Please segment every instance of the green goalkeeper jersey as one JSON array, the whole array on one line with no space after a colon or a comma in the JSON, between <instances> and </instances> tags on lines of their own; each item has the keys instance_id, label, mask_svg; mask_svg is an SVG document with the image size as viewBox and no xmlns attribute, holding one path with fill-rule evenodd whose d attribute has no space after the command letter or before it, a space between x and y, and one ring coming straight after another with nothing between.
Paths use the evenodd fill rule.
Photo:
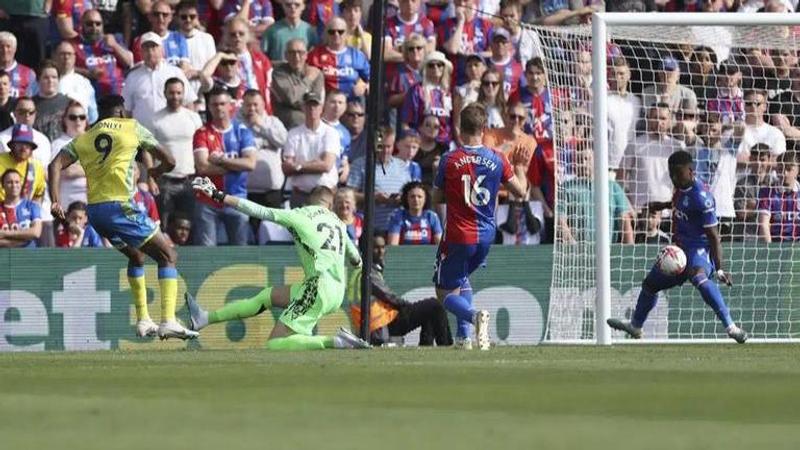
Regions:
<instances>
[{"instance_id":1,"label":"green goalkeeper jersey","mask_svg":"<svg viewBox=\"0 0 800 450\"><path fill-rule=\"evenodd\" d=\"M249 216L271 221L284 226L292 234L306 278L317 275L331 275L335 280L346 283L345 261L354 266L359 265L361 260L358 250L353 242L348 237L344 223L329 209L318 206L307 206L290 210L267 208L243 199L239 199L237 208Z\"/></svg>"}]
</instances>

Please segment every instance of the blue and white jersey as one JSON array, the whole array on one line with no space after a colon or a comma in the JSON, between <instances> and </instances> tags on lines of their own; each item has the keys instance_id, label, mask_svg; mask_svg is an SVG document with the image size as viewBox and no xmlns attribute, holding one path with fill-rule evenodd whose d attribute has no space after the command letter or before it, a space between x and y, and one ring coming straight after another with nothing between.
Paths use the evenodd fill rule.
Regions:
<instances>
[{"instance_id":1,"label":"blue and white jersey","mask_svg":"<svg viewBox=\"0 0 800 450\"><path fill-rule=\"evenodd\" d=\"M696 248L707 248L709 244L708 239L705 233L707 228L717 226L718 222L714 197L707 185L696 178L689 188L675 190L672 201L673 209L672 217L673 221L673 241L683 249Z\"/></svg>"}]
</instances>

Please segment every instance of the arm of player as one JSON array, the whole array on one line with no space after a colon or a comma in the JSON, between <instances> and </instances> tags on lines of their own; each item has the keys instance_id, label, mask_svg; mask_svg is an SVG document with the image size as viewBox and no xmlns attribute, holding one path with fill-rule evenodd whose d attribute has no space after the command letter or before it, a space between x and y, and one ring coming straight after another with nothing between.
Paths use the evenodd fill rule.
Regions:
<instances>
[{"instance_id":1,"label":"arm of player","mask_svg":"<svg viewBox=\"0 0 800 450\"><path fill-rule=\"evenodd\" d=\"M729 286L732 286L732 281L730 276L727 272L723 271L723 253L720 236L719 235L718 227L716 225L705 227L705 232L709 242L711 258L717 270L716 274L719 281L723 282Z\"/></svg>"},{"instance_id":2,"label":"arm of player","mask_svg":"<svg viewBox=\"0 0 800 450\"><path fill-rule=\"evenodd\" d=\"M76 161L73 150L73 145L71 141L66 147L59 152L59 153L48 166L48 188L51 198L51 212L53 216L60 220L66 220L66 216L63 208L60 204L60 185L61 171L70 166Z\"/></svg>"},{"instance_id":3,"label":"arm of player","mask_svg":"<svg viewBox=\"0 0 800 450\"><path fill-rule=\"evenodd\" d=\"M148 168L148 176L156 180L162 175L174 169L175 165L175 160L172 155L159 145L153 145L145 147L148 153L156 159L160 161L160 164L154 167Z\"/></svg>"},{"instance_id":4,"label":"arm of player","mask_svg":"<svg viewBox=\"0 0 800 450\"><path fill-rule=\"evenodd\" d=\"M360 269L362 265L362 261L360 253L358 247L349 239L345 239L345 253L346 259L349 265L354 268Z\"/></svg>"},{"instance_id":5,"label":"arm of player","mask_svg":"<svg viewBox=\"0 0 800 450\"><path fill-rule=\"evenodd\" d=\"M287 228L290 228L296 225L294 215L289 211L280 209L264 207L248 200L229 195L217 188L208 177L196 177L192 183L192 187L195 192L207 197L219 203L236 209L251 217L274 222Z\"/></svg>"}]
</instances>

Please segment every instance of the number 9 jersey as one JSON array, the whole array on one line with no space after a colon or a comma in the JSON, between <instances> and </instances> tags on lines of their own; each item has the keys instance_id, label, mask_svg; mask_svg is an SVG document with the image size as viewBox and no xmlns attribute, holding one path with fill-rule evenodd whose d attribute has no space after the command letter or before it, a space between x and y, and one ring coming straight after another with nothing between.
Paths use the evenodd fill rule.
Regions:
<instances>
[{"instance_id":1,"label":"number 9 jersey","mask_svg":"<svg viewBox=\"0 0 800 450\"><path fill-rule=\"evenodd\" d=\"M106 202L126 202L133 198L136 188L136 184L133 178L133 166L139 148L147 149L157 147L157 142L154 136L134 119L108 118L95 124L86 132L69 143L63 150L80 163L86 173L88 205Z\"/></svg>"},{"instance_id":2,"label":"number 9 jersey","mask_svg":"<svg viewBox=\"0 0 800 450\"><path fill-rule=\"evenodd\" d=\"M446 205L446 223L443 241L456 244L492 244L495 238L495 209L499 187L512 178L513 172L510 164L503 154L484 146L459 146L454 150L443 155L434 183L435 187L443 191Z\"/></svg>"}]
</instances>

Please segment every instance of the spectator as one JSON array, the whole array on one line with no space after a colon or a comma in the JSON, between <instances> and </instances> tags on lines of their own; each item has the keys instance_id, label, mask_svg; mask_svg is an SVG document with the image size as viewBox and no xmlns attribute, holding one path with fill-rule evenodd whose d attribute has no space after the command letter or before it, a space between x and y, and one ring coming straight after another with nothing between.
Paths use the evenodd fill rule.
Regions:
<instances>
[{"instance_id":1,"label":"spectator","mask_svg":"<svg viewBox=\"0 0 800 450\"><path fill-rule=\"evenodd\" d=\"M698 105L703 109L708 110L707 102L716 96L715 91L717 80L717 58L716 54L711 48L704 46L697 46L692 53L688 72L689 80L686 84L692 88L698 100Z\"/></svg>"},{"instance_id":2,"label":"spectator","mask_svg":"<svg viewBox=\"0 0 800 450\"><path fill-rule=\"evenodd\" d=\"M579 243L590 243L595 241L594 210L595 205L594 194L594 159L592 150L583 150L578 153L577 170L577 177L565 181L560 188L559 209L559 224L563 241L570 244ZM612 243L634 244L633 220L635 215L632 207L622 188L616 180L609 179L609 198L610 238Z\"/></svg>"},{"instance_id":3,"label":"spectator","mask_svg":"<svg viewBox=\"0 0 800 450\"><path fill-rule=\"evenodd\" d=\"M536 140L531 136L525 133L523 127L524 123L527 118L525 108L522 104L517 102L506 105L504 119L506 125L502 128L496 128L485 130L483 138L483 144L488 147L502 152L509 160L514 160L513 156L519 152L528 152L531 156L535 152L537 145ZM498 198L502 202L506 200L509 194L502 186L498 192Z\"/></svg>"},{"instance_id":4,"label":"spectator","mask_svg":"<svg viewBox=\"0 0 800 450\"><path fill-rule=\"evenodd\" d=\"M589 20L588 17L598 9L594 6L585 6L582 2L574 4L575 9L570 8L574 5L566 0L544 0L538 3L539 9L535 23L539 25L544 25L548 26L557 25L573 25L581 22L585 23Z\"/></svg>"},{"instance_id":5,"label":"spectator","mask_svg":"<svg viewBox=\"0 0 800 450\"><path fill-rule=\"evenodd\" d=\"M310 91L303 96L305 115L305 123L289 130L286 143L283 149L283 160L282 167L284 175L288 177L286 187L291 189L290 203L293 208L305 205L309 195L314 187L321 185L333 190L337 183L338 177L335 163L341 149L339 134L334 128L326 124L321 120L322 110L322 99L316 92Z\"/></svg>"},{"instance_id":6,"label":"spectator","mask_svg":"<svg viewBox=\"0 0 800 450\"><path fill-rule=\"evenodd\" d=\"M504 85L503 74L494 68L490 68L484 72L481 78L481 84L478 96L478 102L484 105L487 113L487 128L503 128L505 125L503 119L506 103L506 97L502 86ZM454 118L454 122L459 122L458 113ZM456 123L455 129L458 129L460 123Z\"/></svg>"},{"instance_id":7,"label":"spectator","mask_svg":"<svg viewBox=\"0 0 800 450\"><path fill-rule=\"evenodd\" d=\"M3 30L0 34L0 70L4 71L10 76L11 84L10 96L15 98L25 96L33 96L37 81L35 72L29 67L16 61L17 45L17 39L15 35ZM37 65L41 59L35 61Z\"/></svg>"},{"instance_id":8,"label":"spectator","mask_svg":"<svg viewBox=\"0 0 800 450\"><path fill-rule=\"evenodd\" d=\"M0 72L0 129L5 129L13 125L14 121L11 114L14 108L15 101L13 97L11 97L11 80L9 74L1 69Z\"/></svg>"},{"instance_id":9,"label":"spectator","mask_svg":"<svg viewBox=\"0 0 800 450\"><path fill-rule=\"evenodd\" d=\"M233 100L231 104L231 117L237 116L243 101L244 94L248 89L246 82L241 78L240 61L233 53L222 51L215 54L207 63L200 74L201 92L205 94L207 104L208 98L208 93L215 89L222 89L227 91Z\"/></svg>"},{"instance_id":10,"label":"spectator","mask_svg":"<svg viewBox=\"0 0 800 450\"><path fill-rule=\"evenodd\" d=\"M790 93L792 86L791 74L792 70L797 68L798 59L795 50L775 48L770 51L771 59L773 63L773 67L768 70L766 75L767 89L767 97L769 101L773 101L785 93Z\"/></svg>"},{"instance_id":11,"label":"spectator","mask_svg":"<svg viewBox=\"0 0 800 450\"><path fill-rule=\"evenodd\" d=\"M358 245L362 234L364 224L362 214L356 211L356 198L354 189L346 186L338 188L334 198L333 210L337 216L346 226L348 237L354 244Z\"/></svg>"},{"instance_id":12,"label":"spectator","mask_svg":"<svg viewBox=\"0 0 800 450\"><path fill-rule=\"evenodd\" d=\"M272 80L272 65L269 59L256 47L248 47L251 38L248 24L245 20L238 18L233 18L225 25L225 44L229 50L239 58L239 76L245 83L248 89L256 89L260 91L266 100L266 110L271 113L272 107L269 98L270 87Z\"/></svg>"},{"instance_id":13,"label":"spectator","mask_svg":"<svg viewBox=\"0 0 800 450\"><path fill-rule=\"evenodd\" d=\"M284 18L280 20L266 30L261 39L261 49L273 62L284 61L288 59L285 54L291 41L298 40L304 44L304 49L314 46L318 43L318 37L315 29L309 23L302 20L302 14L304 7L304 0L286 0L281 3L284 11Z\"/></svg>"},{"instance_id":14,"label":"spectator","mask_svg":"<svg viewBox=\"0 0 800 450\"><path fill-rule=\"evenodd\" d=\"M132 48L132 43L136 37L146 32L151 31L150 16L150 11L153 5L153 1L138 1L134 0L133 2L124 2L120 5L120 30L113 31L109 29L108 32L116 33L120 33L127 48Z\"/></svg>"},{"instance_id":15,"label":"spectator","mask_svg":"<svg viewBox=\"0 0 800 450\"><path fill-rule=\"evenodd\" d=\"M348 101L344 123L351 135L351 140L348 160L352 161L360 157L366 156L366 143L367 133L364 132L365 124L365 110L364 103L360 100L353 100Z\"/></svg>"},{"instance_id":16,"label":"spectator","mask_svg":"<svg viewBox=\"0 0 800 450\"><path fill-rule=\"evenodd\" d=\"M54 37L51 25L51 39L57 42L70 40L78 37L79 35L77 31L80 27L80 19L85 11L92 8L93 4L100 2L68 0L54 0L52 8L52 16L54 20L56 32Z\"/></svg>"},{"instance_id":17,"label":"spectator","mask_svg":"<svg viewBox=\"0 0 800 450\"><path fill-rule=\"evenodd\" d=\"M58 92L65 95L81 104L88 114L88 119L89 123L94 123L98 117L95 91L90 81L84 76L75 71L76 57L76 52L72 45L67 41L63 41L55 48L55 64L59 74Z\"/></svg>"},{"instance_id":18,"label":"spectator","mask_svg":"<svg viewBox=\"0 0 800 450\"><path fill-rule=\"evenodd\" d=\"M572 65L571 82L573 85L569 90L569 99L573 109L580 113L591 113L592 87L592 56L591 43L587 42L580 42L573 58Z\"/></svg>"},{"instance_id":19,"label":"spectator","mask_svg":"<svg viewBox=\"0 0 800 450\"><path fill-rule=\"evenodd\" d=\"M435 115L426 115L423 120L419 128L420 142L419 150L415 156L414 161L419 164L421 172L421 180L427 187L432 187L439 161L441 157L448 149L447 144L436 141L440 125L439 120Z\"/></svg>"},{"instance_id":20,"label":"spectator","mask_svg":"<svg viewBox=\"0 0 800 450\"><path fill-rule=\"evenodd\" d=\"M291 129L304 123L305 117L302 98L306 92L315 92L321 99L324 94L324 76L320 70L307 64L307 47L303 40L293 39L286 44L286 62L276 66L273 76L273 83L270 90L271 100L274 106L276 116L281 120L286 128Z\"/></svg>"},{"instance_id":21,"label":"spectator","mask_svg":"<svg viewBox=\"0 0 800 450\"><path fill-rule=\"evenodd\" d=\"M433 297L414 302L408 302L394 293L385 282L383 275L386 240L381 236L374 236L373 241L373 266L370 274L371 292L374 298L370 305L370 343L375 346L390 342L391 338L399 338L420 327L419 346L451 346L453 341L449 326L447 314L439 301ZM350 281L348 290L352 293L350 309L351 318L355 326L361 326L361 312L358 286L360 286L360 276L353 276Z\"/></svg>"},{"instance_id":22,"label":"spectator","mask_svg":"<svg viewBox=\"0 0 800 450\"><path fill-rule=\"evenodd\" d=\"M401 207L394 211L389 221L387 240L389 245L438 245L441 240L443 230L439 218L431 208L431 197L427 188L420 181L412 181L403 186L400 199Z\"/></svg>"},{"instance_id":23,"label":"spectator","mask_svg":"<svg viewBox=\"0 0 800 450\"><path fill-rule=\"evenodd\" d=\"M611 179L616 179L617 173L629 143L635 139L637 121L640 117L641 103L640 98L629 91L630 78L631 74L627 59L623 55L613 59L610 70L612 75L608 81L609 85L609 91L607 101L608 105L609 151L609 170Z\"/></svg>"},{"instance_id":24,"label":"spectator","mask_svg":"<svg viewBox=\"0 0 800 450\"><path fill-rule=\"evenodd\" d=\"M677 60L670 56L666 56L661 61L661 70L657 72L657 82L645 88L642 94L644 108L649 109L655 105L661 103L665 103L670 107L670 111L674 113L678 111L682 100L686 98L690 99L696 103L697 98L694 92L690 89L679 84L681 73Z\"/></svg>"},{"instance_id":25,"label":"spectator","mask_svg":"<svg viewBox=\"0 0 800 450\"><path fill-rule=\"evenodd\" d=\"M48 17L52 1L46 0L29 0L27 1L9 1L3 2L0 17L0 30L6 31L19 38L21 45L18 59L21 63L30 67L34 67L45 58L45 44L47 40L48 28ZM1 68L10 71L5 61L0 61ZM20 95L28 95L25 90L20 90Z\"/></svg>"},{"instance_id":26,"label":"spectator","mask_svg":"<svg viewBox=\"0 0 800 450\"><path fill-rule=\"evenodd\" d=\"M362 23L362 0L343 0L341 3L342 14L347 26L347 38L346 45L362 51L370 60L371 52L372 34L364 30Z\"/></svg>"},{"instance_id":27,"label":"spectator","mask_svg":"<svg viewBox=\"0 0 800 450\"><path fill-rule=\"evenodd\" d=\"M764 121L764 115L767 109L766 96L764 92L760 90L752 89L745 92L744 96L745 112L745 120L744 131L739 149L744 150L739 153L740 158L740 162L745 162L750 158L745 151L757 144L762 143L768 145L771 151L773 163L778 156L786 152L786 139L779 129L769 124Z\"/></svg>"},{"instance_id":28,"label":"spectator","mask_svg":"<svg viewBox=\"0 0 800 450\"><path fill-rule=\"evenodd\" d=\"M420 136L418 132L414 130L403 130L396 141L396 157L405 163L407 167L411 181L421 181L421 168L418 163L414 161L414 159L419 150Z\"/></svg>"},{"instance_id":29,"label":"spectator","mask_svg":"<svg viewBox=\"0 0 800 450\"><path fill-rule=\"evenodd\" d=\"M503 28L496 28L491 39L491 55L487 62L489 70L493 70L500 74L503 81L502 87L502 91L504 98L516 97L523 72L523 68L519 62L513 57L514 53L511 43L511 37L509 31ZM584 53L589 63L579 66L582 67L588 66L589 73L591 73L591 57L588 52L577 52L580 59L582 53ZM592 88L588 85L582 87L590 92Z\"/></svg>"},{"instance_id":30,"label":"spectator","mask_svg":"<svg viewBox=\"0 0 800 450\"><path fill-rule=\"evenodd\" d=\"M364 96L368 88L368 82L370 75L370 68L369 61L364 53L357 49L346 45L346 24L343 19L336 17L327 22L325 43L314 48L308 55L308 63L320 69L325 77L325 90L337 89L345 93L348 97L353 96L359 97Z\"/></svg>"},{"instance_id":31,"label":"spectator","mask_svg":"<svg viewBox=\"0 0 800 450\"><path fill-rule=\"evenodd\" d=\"M36 119L34 122L34 128L42 132L49 140L53 140L61 134L61 121L64 111L70 102L68 97L58 92L59 76L58 71L54 63L49 60L44 60L40 66L38 74L39 86L39 93L33 98L37 111Z\"/></svg>"},{"instance_id":32,"label":"spectator","mask_svg":"<svg viewBox=\"0 0 800 450\"><path fill-rule=\"evenodd\" d=\"M90 80L99 96L112 94L119 95L122 91L124 77L123 72L133 64L133 54L119 42L113 34L104 34L102 18L98 10L88 10L82 15L81 37L72 41L76 56L76 71Z\"/></svg>"},{"instance_id":33,"label":"spectator","mask_svg":"<svg viewBox=\"0 0 800 450\"><path fill-rule=\"evenodd\" d=\"M323 108L322 121L335 129L340 137L340 153L337 159L336 164L338 176L338 184L345 185L349 172L349 149L351 141L350 131L338 120L345 114L347 98L343 92L336 90L330 90L326 92L325 102Z\"/></svg>"},{"instance_id":34,"label":"spectator","mask_svg":"<svg viewBox=\"0 0 800 450\"><path fill-rule=\"evenodd\" d=\"M148 190L148 184L143 182L137 182L132 200L135 206L153 221L157 226L161 226L161 219L155 198L152 193ZM133 168L133 180L140 180L142 174L147 172L142 170L139 163L134 161Z\"/></svg>"},{"instance_id":35,"label":"spectator","mask_svg":"<svg viewBox=\"0 0 800 450\"><path fill-rule=\"evenodd\" d=\"M267 113L265 109L265 102L260 92L256 90L248 90L244 96L244 103L241 110L242 122L249 127L253 134L256 148L256 165L254 170L248 177L247 187L248 199L264 206L275 208L280 208L283 203L283 195L282 188L285 181L285 177L281 168L281 151L287 140L287 130L278 118ZM259 221L251 219L257 230Z\"/></svg>"},{"instance_id":36,"label":"spectator","mask_svg":"<svg viewBox=\"0 0 800 450\"><path fill-rule=\"evenodd\" d=\"M780 182L768 187L762 188L759 194L758 208L759 212L759 233L761 240L768 243L775 242L794 242L800 240L800 182L798 182L798 176L800 172L800 159L795 152L784 152L778 158L778 169Z\"/></svg>"},{"instance_id":37,"label":"spectator","mask_svg":"<svg viewBox=\"0 0 800 450\"><path fill-rule=\"evenodd\" d=\"M306 9L305 8L303 19L312 25L316 27L317 34L321 36L324 32L326 28L334 18L341 17L340 4L335 0L310 0Z\"/></svg>"},{"instance_id":38,"label":"spectator","mask_svg":"<svg viewBox=\"0 0 800 450\"><path fill-rule=\"evenodd\" d=\"M796 151L800 150L800 69L796 68L791 71L791 91L782 93L771 104L769 109L772 124L780 130L785 136L789 142L787 142L790 148Z\"/></svg>"},{"instance_id":39,"label":"spectator","mask_svg":"<svg viewBox=\"0 0 800 450\"><path fill-rule=\"evenodd\" d=\"M234 18L238 18L248 22L250 26L251 36L257 37L262 35L275 21L273 15L273 8L270 0L235 0L223 2L222 12L223 20L228 21Z\"/></svg>"},{"instance_id":40,"label":"spectator","mask_svg":"<svg viewBox=\"0 0 800 450\"><path fill-rule=\"evenodd\" d=\"M426 56L422 71L422 81L413 86L407 93L399 113L399 118L404 127L418 130L425 116L431 114L436 116L439 120L440 127L437 141L445 143L451 141L453 105L450 90L450 83L452 72L452 65L441 52L433 51Z\"/></svg>"},{"instance_id":41,"label":"spectator","mask_svg":"<svg viewBox=\"0 0 800 450\"><path fill-rule=\"evenodd\" d=\"M166 173L158 179L158 208L165 224L169 224L170 217L177 212L182 212L191 218L194 207L195 199L191 184L191 177L195 172L195 167L193 151L193 138L196 132L202 125L202 121L197 113L183 106L185 102L185 93L188 86L184 81L177 77L166 79L164 89L165 107L155 112L152 120L153 126L153 133L159 143L171 154L175 161L175 166L170 172Z\"/></svg>"},{"instance_id":42,"label":"spectator","mask_svg":"<svg viewBox=\"0 0 800 450\"><path fill-rule=\"evenodd\" d=\"M538 32L529 28L524 29L521 27L522 7L520 0L504 0L500 2L500 15L503 20L503 27L508 30L511 36L511 40L514 50L514 57L524 68L529 60L534 57L544 57L540 37Z\"/></svg>"},{"instance_id":43,"label":"spectator","mask_svg":"<svg viewBox=\"0 0 800 450\"><path fill-rule=\"evenodd\" d=\"M152 5L147 17L150 24L150 32L156 35L161 46L162 59L171 65L182 69L187 77L192 71L189 61L189 55L188 44L183 34L178 31L171 31L169 27L173 17L173 12L169 3L164 0L156 0ZM147 32L134 39L131 47L133 51L134 63L139 63L145 60L143 46ZM152 40L152 36L147 39Z\"/></svg>"},{"instance_id":44,"label":"spectator","mask_svg":"<svg viewBox=\"0 0 800 450\"><path fill-rule=\"evenodd\" d=\"M477 0L454 0L455 16L448 19L444 25L440 27L438 42L448 56L454 61L455 69L455 83L460 86L465 80L465 64L467 55L478 54L485 59L491 56L489 49L489 43L493 30L492 24L489 20L475 16L478 9Z\"/></svg>"},{"instance_id":45,"label":"spectator","mask_svg":"<svg viewBox=\"0 0 800 450\"><path fill-rule=\"evenodd\" d=\"M135 68L127 75L122 93L125 103L126 110L130 111L133 118L152 131L154 127L154 114L166 106L165 89L165 82L171 78L178 78L185 87L189 84L183 72L175 66L167 64L163 59L163 55L161 38L155 33L149 32L141 36L139 40L143 57L143 63ZM185 105L191 105L197 97L192 91L186 91L183 100Z\"/></svg>"},{"instance_id":46,"label":"spectator","mask_svg":"<svg viewBox=\"0 0 800 450\"><path fill-rule=\"evenodd\" d=\"M722 69L716 79L716 90L713 97L709 99L706 105L706 109L710 112L720 113L723 124L727 125L743 121L745 117L745 111L742 90L740 86L742 79L742 75L739 67L733 64L727 64Z\"/></svg>"},{"instance_id":47,"label":"spectator","mask_svg":"<svg viewBox=\"0 0 800 450\"><path fill-rule=\"evenodd\" d=\"M402 187L411 180L407 163L392 155L395 141L395 132L390 128L386 127L380 130L382 139L377 146L379 151L375 161L376 166L375 177L375 198L374 227L376 232L383 233L387 231L391 214L394 209L400 205L400 195ZM366 158L362 157L353 161L347 185L355 189L357 200L362 203L364 199L363 193L366 167Z\"/></svg>"},{"instance_id":48,"label":"spectator","mask_svg":"<svg viewBox=\"0 0 800 450\"><path fill-rule=\"evenodd\" d=\"M748 173L737 184L735 192L735 204L736 218L734 235L742 236L746 239L759 237L758 222L758 206L759 194L764 187L769 187L772 183L772 169L770 149L766 144L757 144L749 150L750 159Z\"/></svg>"},{"instance_id":49,"label":"spectator","mask_svg":"<svg viewBox=\"0 0 800 450\"><path fill-rule=\"evenodd\" d=\"M425 41L425 54L436 50L436 36L433 23L424 15L420 13L420 6L421 0L400 0L398 14L386 19L384 42L384 58L388 67L404 61L403 47L406 40L413 34L419 35Z\"/></svg>"},{"instance_id":50,"label":"spectator","mask_svg":"<svg viewBox=\"0 0 800 450\"><path fill-rule=\"evenodd\" d=\"M15 169L6 169L3 173L1 178L4 197L2 201L2 211L0 211L0 247L36 247L36 241L42 233L41 212L40 204L22 196L24 182L21 174ZM25 144L20 143L24 141L12 143L11 146L24 145L33 145L32 139Z\"/></svg>"},{"instance_id":51,"label":"spectator","mask_svg":"<svg viewBox=\"0 0 800 450\"><path fill-rule=\"evenodd\" d=\"M86 110L80 103L72 101L63 113L61 120L61 130L62 134L55 139L52 143L52 157L54 158L61 150L65 146L75 138L86 131L88 126ZM81 202L85 203L87 200L87 191L86 176L83 168L79 162L75 162L62 171L60 181L60 193L59 197L64 204L70 205L75 202Z\"/></svg>"},{"instance_id":52,"label":"spectator","mask_svg":"<svg viewBox=\"0 0 800 450\"><path fill-rule=\"evenodd\" d=\"M547 85L547 78L545 73L544 62L541 58L536 57L528 61L525 73L526 86L520 86L519 95L519 100L528 110L528 118L525 125L525 130L535 138L539 147L537 150L543 155L544 159L549 161L554 159L553 138L553 110L554 96L551 90ZM512 97L512 102L516 99ZM543 199L533 198L539 200Z\"/></svg>"},{"instance_id":53,"label":"spectator","mask_svg":"<svg viewBox=\"0 0 800 450\"><path fill-rule=\"evenodd\" d=\"M176 213L170 217L167 227L167 234L173 246L185 246L190 245L191 239L191 235L192 223L189 217L185 216L181 213Z\"/></svg>"},{"instance_id":54,"label":"spectator","mask_svg":"<svg viewBox=\"0 0 800 450\"><path fill-rule=\"evenodd\" d=\"M216 44L213 37L208 33L200 29L198 18L199 17L197 4L191 0L185 0L178 4L177 11L179 22L179 30L185 39L187 44L188 58L188 69L185 73L191 85L185 89L191 89L195 94L199 94L200 90L200 73L207 63L216 53ZM197 100L202 101L202 97Z\"/></svg>"},{"instance_id":55,"label":"spectator","mask_svg":"<svg viewBox=\"0 0 800 450\"><path fill-rule=\"evenodd\" d=\"M62 248L92 247L93 248L104 247L104 241L92 226L88 222L87 204L83 201L75 201L68 204L69 205L66 212L66 222L59 225L56 236L56 246Z\"/></svg>"},{"instance_id":56,"label":"spectator","mask_svg":"<svg viewBox=\"0 0 800 450\"><path fill-rule=\"evenodd\" d=\"M4 173L10 169L14 169L20 174L25 174L21 187L21 191L18 195L23 198L29 199L41 204L46 191L44 165L36 158L32 158L33 151L37 148L32 128L25 124L16 124L13 129L10 139L7 143L10 149L9 153L0 153L0 173ZM5 200L5 191L0 188L0 200Z\"/></svg>"},{"instance_id":57,"label":"spectator","mask_svg":"<svg viewBox=\"0 0 800 450\"><path fill-rule=\"evenodd\" d=\"M421 81L421 74L424 60L426 53L426 41L420 34L412 34L407 37L402 46L403 58L403 64L397 64L394 72L390 74L387 67L388 91L387 105L394 109L398 108L402 105L405 95L413 86Z\"/></svg>"},{"instance_id":58,"label":"spectator","mask_svg":"<svg viewBox=\"0 0 800 450\"><path fill-rule=\"evenodd\" d=\"M468 105L478 100L478 96L481 89L481 80L487 68L483 58L476 54L466 57L465 82L461 85L456 87L453 97L454 110L459 112ZM454 120L457 120L459 114L455 114Z\"/></svg>"},{"instance_id":59,"label":"spectator","mask_svg":"<svg viewBox=\"0 0 800 450\"><path fill-rule=\"evenodd\" d=\"M231 119L230 112L231 97L227 91L216 89L209 94L207 106L211 120L195 132L193 140L195 166L197 175L210 177L217 188L230 195L245 199L247 192L246 187L248 172L254 170L256 162L256 148L252 133L245 125ZM213 246L217 245L217 224L221 221L225 226L228 243L232 245L246 245L249 237L248 216L230 207L221 207L210 201L203 200L195 203L193 225L193 241L196 245Z\"/></svg>"}]
</instances>

